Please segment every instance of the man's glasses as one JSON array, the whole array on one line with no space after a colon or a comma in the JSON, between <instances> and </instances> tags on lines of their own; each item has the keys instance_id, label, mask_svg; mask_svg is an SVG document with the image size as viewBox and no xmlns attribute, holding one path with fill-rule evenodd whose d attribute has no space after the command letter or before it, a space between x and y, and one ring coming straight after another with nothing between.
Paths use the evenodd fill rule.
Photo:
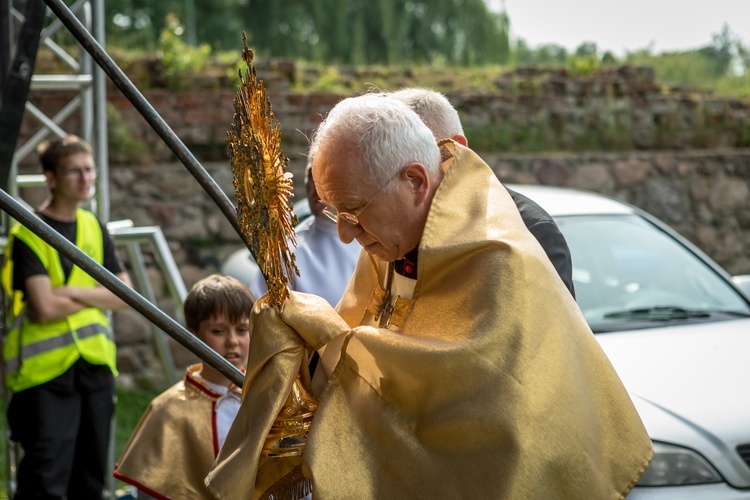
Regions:
<instances>
[{"instance_id":1,"label":"man's glasses","mask_svg":"<svg viewBox=\"0 0 750 500\"><path fill-rule=\"evenodd\" d=\"M347 223L355 226L360 224L359 218L364 211L385 189L396 177L402 171L399 169L379 190L365 205L363 208L359 210L356 214L348 212L339 212L334 208L326 205L323 212L329 219L336 223L340 220L342 220Z\"/></svg>"}]
</instances>

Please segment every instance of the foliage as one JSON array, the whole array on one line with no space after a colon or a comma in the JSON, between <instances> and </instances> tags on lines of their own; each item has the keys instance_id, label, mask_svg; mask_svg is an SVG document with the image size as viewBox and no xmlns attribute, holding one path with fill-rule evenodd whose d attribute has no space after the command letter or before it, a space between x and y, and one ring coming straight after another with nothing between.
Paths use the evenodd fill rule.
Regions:
<instances>
[{"instance_id":1,"label":"foliage","mask_svg":"<svg viewBox=\"0 0 750 500\"><path fill-rule=\"evenodd\" d=\"M546 44L539 47L535 52L535 59L538 64L558 64L565 63L568 56L567 51L563 46L552 44Z\"/></svg>"},{"instance_id":2,"label":"foliage","mask_svg":"<svg viewBox=\"0 0 750 500\"><path fill-rule=\"evenodd\" d=\"M109 45L132 48L153 53L158 47L158 39L168 22L168 13L174 13L185 22L185 36L188 44L208 43L214 50L228 50L236 46L239 35L244 28L242 12L247 9L248 0L107 0L104 4L107 25L106 29Z\"/></svg>"},{"instance_id":3,"label":"foliage","mask_svg":"<svg viewBox=\"0 0 750 500\"><path fill-rule=\"evenodd\" d=\"M160 35L159 42L160 49L159 53L163 66L163 73L172 88L178 89L189 86L190 78L196 76L205 66L212 51L208 44L203 44L197 47L190 46L183 40L184 29L176 15L169 13L167 17L167 23Z\"/></svg>"},{"instance_id":4,"label":"foliage","mask_svg":"<svg viewBox=\"0 0 750 500\"><path fill-rule=\"evenodd\" d=\"M383 0L376 2L361 0L289 0L283 4L273 0L260 0L251 3L251 8L246 11L246 22L251 45L263 54L272 54L276 57L294 57L337 64L392 64L446 60L454 64L472 64L505 63L509 58L509 20L504 13L497 14L489 11L483 0L443 0L437 1Z\"/></svg>"},{"instance_id":5,"label":"foliage","mask_svg":"<svg viewBox=\"0 0 750 500\"><path fill-rule=\"evenodd\" d=\"M708 58L705 52L697 51L672 52L655 55L647 51L641 51L629 54L624 61L629 64L653 67L658 80L668 85L681 85L692 88L713 89L717 94L726 95L741 95L750 96L750 87L747 82L748 74L748 68L744 69L744 75L716 74L716 62Z\"/></svg>"},{"instance_id":6,"label":"foliage","mask_svg":"<svg viewBox=\"0 0 750 500\"><path fill-rule=\"evenodd\" d=\"M624 64L653 67L658 80L668 85L680 85L685 87L712 90L719 95L750 96L750 48L746 45L729 29L728 25L724 25L720 32L713 35L709 44L694 50L654 53L649 49L638 50L626 54L622 59L618 59L611 51L600 55L596 44L592 42L582 42L573 53L567 53L564 47L553 44L545 44L536 48L530 47L523 38L516 38L511 49L511 62L516 65L536 65L540 66L563 65L571 75L586 75L592 73L602 64L609 65Z\"/></svg>"},{"instance_id":7,"label":"foliage","mask_svg":"<svg viewBox=\"0 0 750 500\"><path fill-rule=\"evenodd\" d=\"M217 0L161 0L157 3L146 0L107 0L105 9L110 43L135 47L149 51L156 47L158 34L169 28L169 13L174 13L184 20L187 44L209 43L215 51L237 47L240 33L246 30L251 45L258 55L298 58L328 63L353 64L395 64L409 62L429 62L443 58L453 64L506 64L510 58L510 22L506 14L490 12L484 0L382 0L375 2L364 0Z\"/></svg>"},{"instance_id":8,"label":"foliage","mask_svg":"<svg viewBox=\"0 0 750 500\"><path fill-rule=\"evenodd\" d=\"M148 152L144 142L135 137L120 113L113 104L108 102L106 112L107 116L108 144L108 155L110 163L140 163L147 159Z\"/></svg>"},{"instance_id":9,"label":"foliage","mask_svg":"<svg viewBox=\"0 0 750 500\"><path fill-rule=\"evenodd\" d=\"M471 138L471 147L478 151L488 152L492 151L513 152L539 152L560 150L571 151L617 151L633 149L632 130L630 125L621 123L615 120L605 120L601 125L582 128L576 133L567 133L556 129L552 124L545 122L537 122L521 125L514 123L504 123L490 126L476 127L465 127L465 135Z\"/></svg>"},{"instance_id":10,"label":"foliage","mask_svg":"<svg viewBox=\"0 0 750 500\"><path fill-rule=\"evenodd\" d=\"M712 90L721 95L750 96L750 50L730 30L725 24L721 31L713 36L710 44L695 50L666 52L654 55L649 49L628 53L624 60L625 64L646 65L654 67L657 79L665 84L707 89Z\"/></svg>"},{"instance_id":11,"label":"foliage","mask_svg":"<svg viewBox=\"0 0 750 500\"><path fill-rule=\"evenodd\" d=\"M619 59L611 52L601 53L595 42L584 41L572 52L555 43L532 47L521 37L511 37L511 21L506 12L494 12L488 9L486 0L309 0L162 0L109 0L104 4L109 45L152 54L161 49L166 73L172 85L181 85L180 74L189 77L208 59L207 43L213 52L230 51L230 59L237 65L241 33L245 31L258 60L285 58L338 66L384 65L394 67L427 64L448 68L462 67L536 65L565 67L573 75L588 75L602 65L631 64L653 66L659 80L668 84L712 89L721 94L750 96L750 50L726 25L703 47L690 51L654 53L649 49L632 52ZM323 70L318 88L335 88L331 73ZM225 68L221 76L236 79L236 68Z\"/></svg>"},{"instance_id":12,"label":"foliage","mask_svg":"<svg viewBox=\"0 0 750 500\"><path fill-rule=\"evenodd\" d=\"M567 58L566 63L566 68L569 74L576 76L588 75L595 72L599 65L599 58L595 55L586 55L582 56L576 55Z\"/></svg>"},{"instance_id":13,"label":"foliage","mask_svg":"<svg viewBox=\"0 0 750 500\"><path fill-rule=\"evenodd\" d=\"M159 60L140 67L141 75L153 75L135 83L140 86L198 87L215 86L226 88L238 81L240 33L245 30L256 55L258 71L274 91L357 93L373 88L387 90L417 85L447 93L500 94L510 101L518 100L542 110L534 120L527 117L471 131L473 146L506 151L569 150L615 150L632 148L737 146L750 144L750 124L729 122L730 112L700 111L703 102L717 104L709 92L722 96L750 97L750 49L726 25L703 47L687 51L656 53L647 48L621 56L600 51L596 43L587 40L571 51L555 43L532 47L523 38L510 36L511 21L505 13L491 13L482 0L384 0L375 3L364 0L221 0L164 0L158 3L141 0L108 0L108 10L132 20L129 36L135 37L135 24L147 13L153 25L144 22L150 34L161 33L149 53L158 53ZM673 110L645 117L636 113L623 113L619 106L634 110L626 92L654 93L653 74L665 94L664 101L687 102L684 114ZM592 96L594 111L581 109L575 116L548 109L547 93L572 91ZM202 46L191 40L190 17L184 7L192 3L202 22L192 32ZM626 74L624 87L620 86L620 65L639 66L632 82ZM113 127L124 146L131 142L126 127ZM598 71L612 71L613 79L595 80ZM135 64L127 73L138 75L139 67Z\"/></svg>"}]
</instances>

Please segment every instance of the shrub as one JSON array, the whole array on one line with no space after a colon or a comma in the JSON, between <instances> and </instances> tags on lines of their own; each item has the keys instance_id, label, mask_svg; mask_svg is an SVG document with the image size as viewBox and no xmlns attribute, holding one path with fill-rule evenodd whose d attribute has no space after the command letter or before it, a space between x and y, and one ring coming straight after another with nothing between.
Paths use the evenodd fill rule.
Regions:
<instances>
[{"instance_id":1,"label":"shrub","mask_svg":"<svg viewBox=\"0 0 750 500\"><path fill-rule=\"evenodd\" d=\"M182 89L190 86L191 80L197 76L209 61L211 54L211 47L207 44L203 44L197 47L190 46L183 40L184 28L175 14L171 13L167 17L165 28L161 33L159 39L159 54L163 69L163 74L169 87L173 89Z\"/></svg>"}]
</instances>

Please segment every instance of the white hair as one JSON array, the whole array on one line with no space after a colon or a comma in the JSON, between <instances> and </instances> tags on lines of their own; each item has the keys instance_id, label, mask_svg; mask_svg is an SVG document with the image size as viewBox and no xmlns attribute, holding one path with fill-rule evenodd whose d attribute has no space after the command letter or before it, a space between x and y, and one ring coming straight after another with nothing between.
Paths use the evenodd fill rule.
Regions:
<instances>
[{"instance_id":1,"label":"white hair","mask_svg":"<svg viewBox=\"0 0 750 500\"><path fill-rule=\"evenodd\" d=\"M386 186L383 191L388 191L397 172L407 164L416 162L424 165L431 177L435 178L440 172L440 153L432 133L415 112L405 104L382 93L372 93L346 99L338 103L319 126L313 140L311 150L314 154L321 145L335 141L341 144L341 148L354 147L365 168L364 182L376 186ZM342 150L342 155L351 155L351 151Z\"/></svg>"},{"instance_id":2,"label":"white hair","mask_svg":"<svg viewBox=\"0 0 750 500\"><path fill-rule=\"evenodd\" d=\"M445 96L439 92L424 88L406 88L390 94L390 96L397 99L406 104L419 115L422 120L432 132L436 140L451 138L457 135L464 135L462 125L458 113Z\"/></svg>"}]
</instances>

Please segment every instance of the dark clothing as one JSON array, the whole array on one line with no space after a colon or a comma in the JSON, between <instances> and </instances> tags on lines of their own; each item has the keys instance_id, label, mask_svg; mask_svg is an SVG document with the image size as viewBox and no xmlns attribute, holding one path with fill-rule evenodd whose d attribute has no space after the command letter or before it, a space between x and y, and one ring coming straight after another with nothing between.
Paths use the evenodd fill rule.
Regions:
<instances>
[{"instance_id":1,"label":"dark clothing","mask_svg":"<svg viewBox=\"0 0 750 500\"><path fill-rule=\"evenodd\" d=\"M114 377L107 366L91 365L80 358L67 372L52 381L13 394L8 409L8 420L11 431L11 439L22 446L24 454L18 468L18 488L15 499L101 499L104 486L104 479L107 475L108 451L111 421L114 409Z\"/></svg>"},{"instance_id":2,"label":"dark clothing","mask_svg":"<svg viewBox=\"0 0 750 500\"><path fill-rule=\"evenodd\" d=\"M18 467L18 479L16 499L102 499L105 478L111 473L107 468L111 421L114 409L114 376L108 366L91 364L81 358L62 375L50 381L13 394L8 409L8 419L12 440L18 442L23 449L23 457ZM26 293L25 281L32 276L50 274L35 252L16 237L13 242L13 289ZM115 252L115 246L102 222L103 266L114 274L123 273L123 268ZM76 243L77 222L58 221L40 213L41 219L71 242ZM59 254L66 282L73 267L72 262L63 255Z\"/></svg>"},{"instance_id":3,"label":"dark clothing","mask_svg":"<svg viewBox=\"0 0 750 500\"><path fill-rule=\"evenodd\" d=\"M565 285L569 290L571 294L575 299L575 293L572 275L572 262L569 248L562 234L551 216L535 202L527 197L506 187L517 207L527 228L539 242Z\"/></svg>"},{"instance_id":4,"label":"dark clothing","mask_svg":"<svg viewBox=\"0 0 750 500\"><path fill-rule=\"evenodd\" d=\"M406 254L403 259L394 262L394 268L396 273L411 279L417 279L418 275L418 249L414 249Z\"/></svg>"},{"instance_id":5,"label":"dark clothing","mask_svg":"<svg viewBox=\"0 0 750 500\"><path fill-rule=\"evenodd\" d=\"M14 239L12 252L13 258L13 289L18 290L25 294L25 280L34 275L48 274L47 270L34 252L22 240ZM104 225L100 223L102 230L104 254L103 266L115 275L124 272L115 252L115 246ZM58 221L43 214L38 214L43 221L75 245L76 237L77 222ZM62 254L59 255L66 281L74 264Z\"/></svg>"}]
</instances>

